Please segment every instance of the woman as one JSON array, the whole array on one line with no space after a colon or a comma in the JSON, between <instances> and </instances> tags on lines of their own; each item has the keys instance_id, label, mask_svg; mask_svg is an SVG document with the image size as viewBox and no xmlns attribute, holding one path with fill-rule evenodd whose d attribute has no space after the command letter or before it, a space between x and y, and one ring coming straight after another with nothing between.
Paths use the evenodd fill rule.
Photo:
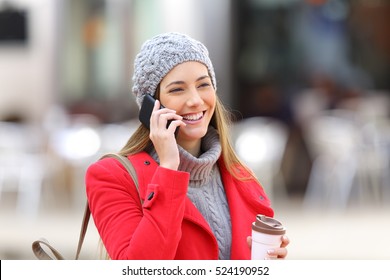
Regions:
<instances>
[{"instance_id":1,"label":"woman","mask_svg":"<svg viewBox=\"0 0 390 280\"><path fill-rule=\"evenodd\" d=\"M111 259L250 259L250 246L251 224L259 213L269 216L274 214L269 201L260 184L253 175L237 158L227 137L227 114L216 94L216 80L214 70L206 48L203 44L183 34L175 33L167 33L156 36L145 42L135 60L133 82L133 92L140 107L146 94L151 94L156 99L150 121L150 131L142 123L122 150L120 154L127 156L136 169L140 187L141 204L133 181L122 165L114 159L107 158L90 165L86 175L87 195L93 217L104 245ZM270 258L285 258L287 253L286 247L290 240L284 236L281 248L276 248L268 253Z\"/></svg>"}]
</instances>

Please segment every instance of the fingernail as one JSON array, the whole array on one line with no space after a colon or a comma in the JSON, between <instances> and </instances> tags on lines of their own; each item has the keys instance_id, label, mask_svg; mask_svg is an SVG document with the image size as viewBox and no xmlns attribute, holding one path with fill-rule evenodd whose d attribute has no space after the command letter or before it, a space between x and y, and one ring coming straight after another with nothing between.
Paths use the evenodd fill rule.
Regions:
<instances>
[{"instance_id":1,"label":"fingernail","mask_svg":"<svg viewBox=\"0 0 390 280\"><path fill-rule=\"evenodd\" d=\"M272 249L268 249L270 250L267 250L268 255L269 254L273 254L275 251Z\"/></svg>"}]
</instances>

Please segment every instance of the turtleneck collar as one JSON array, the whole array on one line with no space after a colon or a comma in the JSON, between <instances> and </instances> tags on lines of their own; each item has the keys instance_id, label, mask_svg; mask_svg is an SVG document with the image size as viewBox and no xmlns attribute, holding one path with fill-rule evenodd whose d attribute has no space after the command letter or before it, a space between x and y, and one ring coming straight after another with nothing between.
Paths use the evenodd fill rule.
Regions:
<instances>
[{"instance_id":1,"label":"turtleneck collar","mask_svg":"<svg viewBox=\"0 0 390 280\"><path fill-rule=\"evenodd\" d=\"M210 125L207 134L202 138L201 149L201 153L199 157L195 157L179 145L178 144L180 158L179 171L190 172L190 186L194 187L203 185L210 179L210 175L212 171L215 164L219 158L221 154L221 147L218 134L215 128ZM154 149L149 154L159 163L158 156Z\"/></svg>"}]
</instances>

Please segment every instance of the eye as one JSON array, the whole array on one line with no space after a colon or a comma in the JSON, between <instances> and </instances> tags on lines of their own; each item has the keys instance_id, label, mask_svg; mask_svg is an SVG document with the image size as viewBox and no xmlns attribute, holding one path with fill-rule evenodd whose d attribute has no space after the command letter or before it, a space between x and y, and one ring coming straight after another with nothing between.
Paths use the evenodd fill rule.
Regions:
<instances>
[{"instance_id":1,"label":"eye","mask_svg":"<svg viewBox=\"0 0 390 280\"><path fill-rule=\"evenodd\" d=\"M211 86L211 84L207 82L203 82L205 83L200 84L199 87L207 87Z\"/></svg>"},{"instance_id":2,"label":"eye","mask_svg":"<svg viewBox=\"0 0 390 280\"><path fill-rule=\"evenodd\" d=\"M171 89L167 92L172 93L179 92L183 90L182 88L173 88Z\"/></svg>"}]
</instances>

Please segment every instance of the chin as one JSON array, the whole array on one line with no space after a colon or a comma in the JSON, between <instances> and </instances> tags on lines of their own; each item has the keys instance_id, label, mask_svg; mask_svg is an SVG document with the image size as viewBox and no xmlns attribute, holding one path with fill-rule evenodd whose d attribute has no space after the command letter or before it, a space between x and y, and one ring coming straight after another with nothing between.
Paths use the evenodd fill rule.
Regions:
<instances>
[{"instance_id":1,"label":"chin","mask_svg":"<svg viewBox=\"0 0 390 280\"><path fill-rule=\"evenodd\" d=\"M206 134L208 130L207 128L203 129L198 129L187 131L183 131L186 129L180 129L179 136L179 137L188 141L189 140L198 140L204 137Z\"/></svg>"}]
</instances>

